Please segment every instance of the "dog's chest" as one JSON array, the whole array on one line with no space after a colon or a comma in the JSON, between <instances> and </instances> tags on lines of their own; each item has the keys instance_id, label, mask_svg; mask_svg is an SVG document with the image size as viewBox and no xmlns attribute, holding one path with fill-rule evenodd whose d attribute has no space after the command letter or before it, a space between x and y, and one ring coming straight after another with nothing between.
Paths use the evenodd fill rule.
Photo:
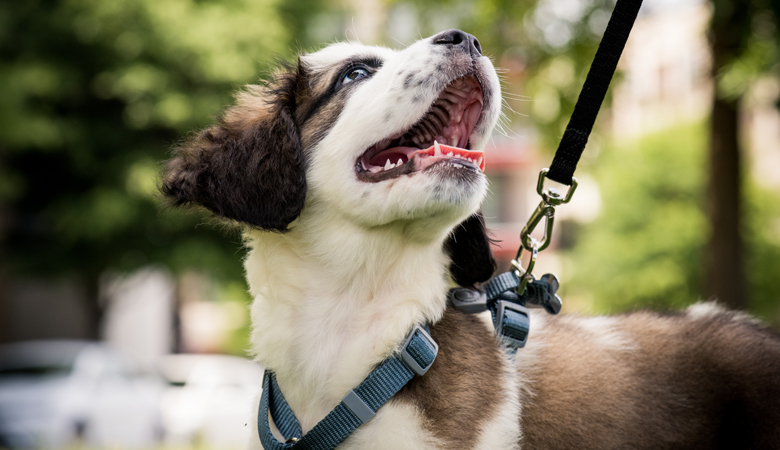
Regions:
<instances>
[{"instance_id":1,"label":"dog's chest","mask_svg":"<svg viewBox=\"0 0 780 450\"><path fill-rule=\"evenodd\" d=\"M449 308L441 321L431 327L431 335L439 345L439 353L432 367L425 376L413 379L388 403L382 407L374 419L359 429L343 444L343 448L374 448L503 449L516 449L520 440L519 419L519 390L512 366L499 349L493 335L479 318Z\"/></svg>"}]
</instances>

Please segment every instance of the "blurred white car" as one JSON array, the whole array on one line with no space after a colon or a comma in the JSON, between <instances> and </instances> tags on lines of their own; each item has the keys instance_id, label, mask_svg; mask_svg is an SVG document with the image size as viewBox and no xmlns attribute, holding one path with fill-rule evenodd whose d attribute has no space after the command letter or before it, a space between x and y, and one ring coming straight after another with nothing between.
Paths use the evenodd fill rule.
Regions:
<instances>
[{"instance_id":1,"label":"blurred white car","mask_svg":"<svg viewBox=\"0 0 780 450\"><path fill-rule=\"evenodd\" d=\"M161 362L160 371L170 384L163 397L161 408L166 442L173 445L192 444L202 444L209 448L230 449L246 449L253 436L249 433L252 428L248 422L257 415L252 408L261 391L263 371L262 366L243 358L224 355L177 354L166 356Z\"/></svg>"},{"instance_id":2,"label":"blurred white car","mask_svg":"<svg viewBox=\"0 0 780 450\"><path fill-rule=\"evenodd\" d=\"M0 447L12 448L61 448L69 446L140 448L152 446L159 442L161 434L159 400L165 385L159 378L148 375L142 376L134 372L126 360L104 343L70 340L24 342L0 346Z\"/></svg>"}]
</instances>

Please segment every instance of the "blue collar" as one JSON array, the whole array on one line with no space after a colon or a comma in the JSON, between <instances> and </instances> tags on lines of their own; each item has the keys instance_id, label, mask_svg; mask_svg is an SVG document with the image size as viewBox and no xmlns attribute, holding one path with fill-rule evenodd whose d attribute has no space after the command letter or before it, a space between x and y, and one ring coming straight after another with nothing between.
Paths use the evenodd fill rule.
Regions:
<instances>
[{"instance_id":1,"label":"blue collar","mask_svg":"<svg viewBox=\"0 0 780 450\"><path fill-rule=\"evenodd\" d=\"M264 377L258 416L258 429L260 440L265 450L327 450L334 449L361 425L371 419L379 408L383 405L415 376L423 376L432 364L438 352L438 346L430 336L428 326L416 325L408 335L399 352L380 363L357 388L350 390L342 400L327 416L304 435L299 422L281 393L274 373L266 370ZM269 411L274 423L287 442L279 442L271 433L269 419Z\"/></svg>"}]
</instances>

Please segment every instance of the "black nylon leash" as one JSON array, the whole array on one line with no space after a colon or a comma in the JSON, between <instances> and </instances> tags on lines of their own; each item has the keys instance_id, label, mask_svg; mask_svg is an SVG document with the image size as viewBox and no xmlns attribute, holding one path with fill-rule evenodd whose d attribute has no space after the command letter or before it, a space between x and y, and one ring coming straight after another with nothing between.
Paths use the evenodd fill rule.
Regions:
<instances>
[{"instance_id":1,"label":"black nylon leash","mask_svg":"<svg viewBox=\"0 0 780 450\"><path fill-rule=\"evenodd\" d=\"M592 63L570 119L546 177L561 184L571 186L573 174L584 149L628 38L643 0L618 0L609 21Z\"/></svg>"},{"instance_id":2,"label":"black nylon leash","mask_svg":"<svg viewBox=\"0 0 780 450\"><path fill-rule=\"evenodd\" d=\"M538 253L550 245L555 214L555 207L570 202L578 184L573 175L586 144L643 0L617 0L616 4L590 68L571 117L549 169L542 170L537 181L537 192L543 199L521 232L521 244L515 259L510 262L514 270L498 275L483 285L485 293L469 288L454 288L450 290L449 298L452 305L463 312L476 313L487 310L491 311L497 336L513 351L525 345L530 327L530 316L527 307L543 307L549 314L557 314L561 308L561 300L556 294L559 279L552 274L546 274L537 280L532 272ZM564 195L553 188L544 188L545 177L570 187ZM545 222L544 236L540 242L530 235L543 218ZM531 252L528 267L522 267L522 257L525 251Z\"/></svg>"}]
</instances>

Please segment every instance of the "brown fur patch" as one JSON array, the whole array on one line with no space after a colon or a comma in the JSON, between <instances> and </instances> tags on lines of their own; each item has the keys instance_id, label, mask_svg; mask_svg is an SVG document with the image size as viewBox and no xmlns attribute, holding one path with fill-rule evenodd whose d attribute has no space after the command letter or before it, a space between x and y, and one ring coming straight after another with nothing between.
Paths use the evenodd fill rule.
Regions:
<instances>
[{"instance_id":1,"label":"brown fur patch","mask_svg":"<svg viewBox=\"0 0 780 450\"><path fill-rule=\"evenodd\" d=\"M595 345L591 334L578 325L578 319L569 317L550 317L542 335L529 337L543 340L544 348L537 363L535 381L528 386L534 394L523 410L522 422L525 449L741 449L780 448L780 341L775 334L754 324L735 319L734 313L723 313L713 317L694 319L681 315L662 316L649 313L638 313L612 318L615 332L627 335L634 345L623 349Z\"/></svg>"},{"instance_id":2,"label":"brown fur patch","mask_svg":"<svg viewBox=\"0 0 780 450\"><path fill-rule=\"evenodd\" d=\"M350 89L343 89L321 104L318 109L309 116L305 124L302 128L302 134L301 138L304 149L310 149L328 134L341 113L349 97Z\"/></svg>"},{"instance_id":3,"label":"brown fur patch","mask_svg":"<svg viewBox=\"0 0 780 450\"><path fill-rule=\"evenodd\" d=\"M280 71L269 86L250 86L237 97L237 104L224 113L218 124L205 130L178 147L174 158L167 162L161 190L175 206L186 204L197 204L205 207L217 215L267 230L286 231L289 224L299 215L304 203L306 191L305 164L297 125L294 120L297 96L306 84L306 72L300 64L296 67Z\"/></svg>"},{"instance_id":4,"label":"brown fur patch","mask_svg":"<svg viewBox=\"0 0 780 450\"><path fill-rule=\"evenodd\" d=\"M393 401L409 402L418 406L427 420L426 425L435 436L451 449L473 448L484 424L497 412L503 398L503 382L504 374L502 360L495 337L477 317L449 308L441 321L431 327L431 335L439 346L438 356L425 376L414 378L394 397Z\"/></svg>"}]
</instances>

